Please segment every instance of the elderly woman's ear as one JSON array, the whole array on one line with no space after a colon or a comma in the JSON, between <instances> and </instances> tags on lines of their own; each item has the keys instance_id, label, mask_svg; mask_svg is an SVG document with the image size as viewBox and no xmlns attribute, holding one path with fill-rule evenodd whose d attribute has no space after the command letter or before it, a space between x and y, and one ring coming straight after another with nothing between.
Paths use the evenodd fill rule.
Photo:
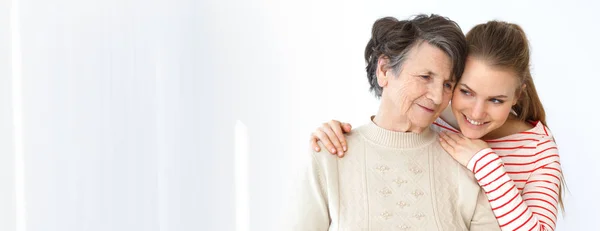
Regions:
<instances>
[{"instance_id":1,"label":"elderly woman's ear","mask_svg":"<svg viewBox=\"0 0 600 231\"><path fill-rule=\"evenodd\" d=\"M387 84L389 77L391 77L391 72L388 67L389 59L387 56L381 55L378 59L378 65L376 74L377 76L378 85L381 87L385 87Z\"/></svg>"}]
</instances>

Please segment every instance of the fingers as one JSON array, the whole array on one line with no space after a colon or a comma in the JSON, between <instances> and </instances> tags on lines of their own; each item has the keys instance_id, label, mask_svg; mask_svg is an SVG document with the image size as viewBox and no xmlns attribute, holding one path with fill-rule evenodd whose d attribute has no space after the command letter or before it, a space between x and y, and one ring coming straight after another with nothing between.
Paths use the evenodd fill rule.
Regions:
<instances>
[{"instance_id":1,"label":"fingers","mask_svg":"<svg viewBox=\"0 0 600 231\"><path fill-rule=\"evenodd\" d=\"M340 151L343 150L343 152L347 151L347 143L344 134L345 133L343 130L343 124L338 121L334 120L333 120L329 122L330 127L331 127L340 143L340 147L339 148L336 144L336 147L338 147ZM335 141L333 141L334 143L335 146Z\"/></svg>"},{"instance_id":2,"label":"fingers","mask_svg":"<svg viewBox=\"0 0 600 231\"><path fill-rule=\"evenodd\" d=\"M311 133L310 144L311 146L314 151L319 152L321 149L317 142L317 137L312 134Z\"/></svg>"},{"instance_id":3,"label":"fingers","mask_svg":"<svg viewBox=\"0 0 600 231\"><path fill-rule=\"evenodd\" d=\"M452 132L443 131L445 132L443 132L445 136L446 137L452 142L453 140L453 143L449 143L455 145L457 144L460 144L463 139L460 135Z\"/></svg>"},{"instance_id":4,"label":"fingers","mask_svg":"<svg viewBox=\"0 0 600 231\"><path fill-rule=\"evenodd\" d=\"M460 143L460 142L468 140L472 140L466 137L461 133L447 132L447 134L453 138L455 140Z\"/></svg>"},{"instance_id":5,"label":"fingers","mask_svg":"<svg viewBox=\"0 0 600 231\"><path fill-rule=\"evenodd\" d=\"M454 153L454 148L450 145L448 143L441 135L439 139L440 143L440 144L445 151L451 154Z\"/></svg>"},{"instance_id":6,"label":"fingers","mask_svg":"<svg viewBox=\"0 0 600 231\"><path fill-rule=\"evenodd\" d=\"M321 142L325 147L331 154L336 154L336 150L334 146L330 140L327 134L320 128L318 128L312 135L312 136L317 138L317 141L321 141Z\"/></svg>"},{"instance_id":7,"label":"fingers","mask_svg":"<svg viewBox=\"0 0 600 231\"><path fill-rule=\"evenodd\" d=\"M442 132L438 135L440 135L440 139L442 140L448 145L453 148L453 147L457 145L457 141L450 136L451 135L445 132Z\"/></svg>"},{"instance_id":8,"label":"fingers","mask_svg":"<svg viewBox=\"0 0 600 231\"><path fill-rule=\"evenodd\" d=\"M333 145L335 149L335 153L333 154L338 154L338 156L343 156L343 150L342 145L339 139L338 140L338 136L334 130L334 127L330 126L328 123L324 123L320 129L328 136L328 138ZM336 126L338 130L341 130L340 126ZM343 136L343 133L339 135ZM339 131L340 134L342 132L340 131Z\"/></svg>"},{"instance_id":9,"label":"fingers","mask_svg":"<svg viewBox=\"0 0 600 231\"><path fill-rule=\"evenodd\" d=\"M350 132L352 128L351 124L347 123L342 123L342 127L344 131L344 133L346 133Z\"/></svg>"},{"instance_id":10,"label":"fingers","mask_svg":"<svg viewBox=\"0 0 600 231\"><path fill-rule=\"evenodd\" d=\"M348 133L352 128L350 124L346 123L342 123L336 120L332 120L327 123L322 124L322 126L317 129L317 131L313 132L309 141L312 148L316 151L320 151L321 149L319 146L318 141L321 141L322 143L329 152L333 154L336 154L341 157L343 156L345 151L347 151L347 142L344 133Z\"/></svg>"}]
</instances>

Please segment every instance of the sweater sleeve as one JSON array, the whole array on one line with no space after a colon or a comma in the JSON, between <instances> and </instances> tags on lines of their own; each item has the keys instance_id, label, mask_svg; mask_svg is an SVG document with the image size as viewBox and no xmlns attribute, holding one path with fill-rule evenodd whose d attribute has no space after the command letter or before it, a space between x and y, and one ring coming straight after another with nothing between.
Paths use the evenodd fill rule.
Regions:
<instances>
[{"instance_id":1,"label":"sweater sleeve","mask_svg":"<svg viewBox=\"0 0 600 231\"><path fill-rule=\"evenodd\" d=\"M553 140L540 140L535 153L536 157L535 166L529 175L521 195L515 183L509 176L501 159L492 149L485 149L476 154L468 164L468 168L475 173L476 179L487 195L489 202L501 228L505 231L512 230L554 230L557 218L558 196L561 175L560 164L556 146ZM516 163L525 165L526 163Z\"/></svg>"},{"instance_id":2,"label":"sweater sleeve","mask_svg":"<svg viewBox=\"0 0 600 231\"><path fill-rule=\"evenodd\" d=\"M325 180L322 174L322 170L319 165L314 153L312 153L310 161L304 169L296 186L288 208L291 210L286 218L288 221L285 229L295 231L304 231L308 230L321 231L325 231L329 229L330 223L329 213L327 203L327 193L325 185Z\"/></svg>"}]
</instances>

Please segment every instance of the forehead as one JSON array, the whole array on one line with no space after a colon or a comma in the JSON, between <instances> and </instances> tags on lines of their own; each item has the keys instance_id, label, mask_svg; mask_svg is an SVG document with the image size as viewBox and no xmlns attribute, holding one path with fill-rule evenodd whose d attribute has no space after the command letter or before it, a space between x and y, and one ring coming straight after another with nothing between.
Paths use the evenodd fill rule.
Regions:
<instances>
[{"instance_id":1,"label":"forehead","mask_svg":"<svg viewBox=\"0 0 600 231\"><path fill-rule=\"evenodd\" d=\"M474 58L468 58L466 64L464 72L458 84L464 84L480 95L505 95L509 96L515 93L518 85L516 76L513 71L506 69L496 68L489 65L483 60Z\"/></svg>"},{"instance_id":2,"label":"forehead","mask_svg":"<svg viewBox=\"0 0 600 231\"><path fill-rule=\"evenodd\" d=\"M439 48L430 44L427 42L421 42L411 49L403 66L408 70L412 72L430 72L430 74L435 77L440 77L444 79L450 79L451 75L452 67L452 63L449 56L443 51Z\"/></svg>"}]
</instances>

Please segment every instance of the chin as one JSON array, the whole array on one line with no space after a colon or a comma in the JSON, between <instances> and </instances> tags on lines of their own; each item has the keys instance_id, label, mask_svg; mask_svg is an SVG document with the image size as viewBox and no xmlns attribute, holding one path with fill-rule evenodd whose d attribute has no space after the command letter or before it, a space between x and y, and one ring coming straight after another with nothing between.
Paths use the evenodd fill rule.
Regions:
<instances>
[{"instance_id":1,"label":"chin","mask_svg":"<svg viewBox=\"0 0 600 231\"><path fill-rule=\"evenodd\" d=\"M480 139L488 133L481 131L476 131L469 129L461 129L461 132L463 135L464 136L471 139Z\"/></svg>"},{"instance_id":2,"label":"chin","mask_svg":"<svg viewBox=\"0 0 600 231\"><path fill-rule=\"evenodd\" d=\"M459 122L459 127L462 134L464 136L471 139L480 139L487 134L487 130L483 131L479 131L468 128L465 129L466 126L464 124L460 123Z\"/></svg>"},{"instance_id":3,"label":"chin","mask_svg":"<svg viewBox=\"0 0 600 231\"><path fill-rule=\"evenodd\" d=\"M471 132L463 132L462 135L470 139L480 139L486 134L477 133L473 132L469 133Z\"/></svg>"}]
</instances>

